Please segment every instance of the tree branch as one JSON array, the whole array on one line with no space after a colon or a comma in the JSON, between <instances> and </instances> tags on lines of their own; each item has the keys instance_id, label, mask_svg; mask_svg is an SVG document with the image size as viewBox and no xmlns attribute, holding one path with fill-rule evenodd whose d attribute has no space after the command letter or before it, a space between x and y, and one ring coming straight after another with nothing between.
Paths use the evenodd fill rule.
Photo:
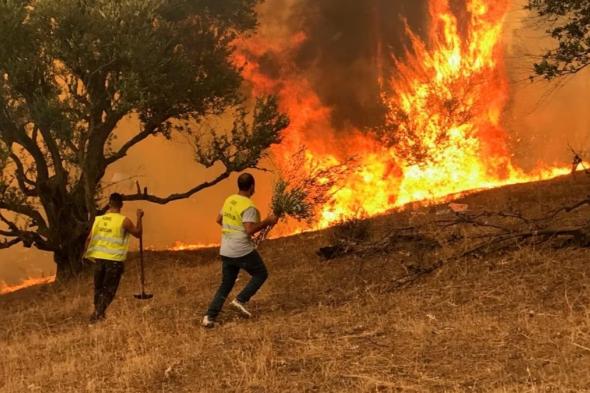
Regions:
<instances>
[{"instance_id":1,"label":"tree branch","mask_svg":"<svg viewBox=\"0 0 590 393\"><path fill-rule=\"evenodd\" d=\"M197 193L207 188L214 186L229 177L232 172L227 170L212 181L202 183L199 185L183 193L173 194L166 197L159 197L150 195L146 192L142 193L140 189L136 195L123 195L123 201L147 201L149 202L163 205L175 201L188 198Z\"/></svg>"},{"instance_id":2,"label":"tree branch","mask_svg":"<svg viewBox=\"0 0 590 393\"><path fill-rule=\"evenodd\" d=\"M37 210L30 206L21 204L15 204L7 203L6 201L0 200L0 208L14 213L23 215L30 218L33 222L39 229L40 232L42 233L46 232L48 228L44 218Z\"/></svg>"},{"instance_id":3,"label":"tree branch","mask_svg":"<svg viewBox=\"0 0 590 393\"><path fill-rule=\"evenodd\" d=\"M12 232L3 230L0 230L0 236L9 237L13 237L16 235Z\"/></svg>"},{"instance_id":4,"label":"tree branch","mask_svg":"<svg viewBox=\"0 0 590 393\"><path fill-rule=\"evenodd\" d=\"M0 235L5 237L0 244L0 249L6 249L11 247L21 242L22 238L19 235L19 230L15 223L8 220L0 213L0 221L5 223L10 230L8 231L4 230L0 230ZM14 238L9 240L8 238Z\"/></svg>"},{"instance_id":5,"label":"tree branch","mask_svg":"<svg viewBox=\"0 0 590 393\"><path fill-rule=\"evenodd\" d=\"M23 163L16 154L12 153L9 156L14 163L16 167L16 171L15 172L17 181L22 192L27 196L31 197L38 196L38 192L35 186L35 183L26 176L26 174ZM29 189L29 186L34 187Z\"/></svg>"},{"instance_id":6,"label":"tree branch","mask_svg":"<svg viewBox=\"0 0 590 393\"><path fill-rule=\"evenodd\" d=\"M0 243L0 249L7 249L18 244L22 242L22 239L18 238L15 238L11 240L5 239L1 242Z\"/></svg>"},{"instance_id":7,"label":"tree branch","mask_svg":"<svg viewBox=\"0 0 590 393\"><path fill-rule=\"evenodd\" d=\"M59 182L65 187L66 178L67 178L59 148L56 142L56 140L48 129L38 128L48 149L51 156L52 161L55 172L59 179L63 179Z\"/></svg>"},{"instance_id":8,"label":"tree branch","mask_svg":"<svg viewBox=\"0 0 590 393\"><path fill-rule=\"evenodd\" d=\"M17 236L18 232L20 232L20 231L16 224L8 219L0 213L0 221L4 222L8 227L11 231L10 234L10 236ZM5 234L4 234L5 236L7 235Z\"/></svg>"},{"instance_id":9,"label":"tree branch","mask_svg":"<svg viewBox=\"0 0 590 393\"><path fill-rule=\"evenodd\" d=\"M132 138L128 141L115 153L109 157L106 158L106 165L108 166L125 157L130 149L150 136L155 134L155 133L159 126L151 126L144 129L144 130L138 133Z\"/></svg>"},{"instance_id":10,"label":"tree branch","mask_svg":"<svg viewBox=\"0 0 590 393\"><path fill-rule=\"evenodd\" d=\"M1 231L0 234L6 237L12 237L17 238L11 241L5 241L5 244L11 244L10 246L4 247L7 248L17 243L22 242L26 248L30 247L34 244L38 249L45 251L55 251L49 245L46 240L38 233L20 229L14 222L9 220L4 216L0 212L0 220L6 224L10 230L10 232L5 231Z\"/></svg>"},{"instance_id":11,"label":"tree branch","mask_svg":"<svg viewBox=\"0 0 590 393\"><path fill-rule=\"evenodd\" d=\"M29 137L26 132L24 124L20 126L14 123L4 107L0 112L0 126L2 129L2 133L1 137L6 144L9 145L16 143L24 148L33 158L35 162L38 180L47 180L49 176L48 166L43 153L34 140Z\"/></svg>"}]
</instances>

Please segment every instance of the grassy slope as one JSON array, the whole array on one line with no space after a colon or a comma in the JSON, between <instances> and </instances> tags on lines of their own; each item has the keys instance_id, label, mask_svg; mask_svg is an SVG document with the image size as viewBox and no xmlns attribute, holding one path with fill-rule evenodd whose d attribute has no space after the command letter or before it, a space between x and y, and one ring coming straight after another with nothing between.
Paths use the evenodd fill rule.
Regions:
<instances>
[{"instance_id":1,"label":"grassy slope","mask_svg":"<svg viewBox=\"0 0 590 393\"><path fill-rule=\"evenodd\" d=\"M528 247L498 257L449 263L435 273L402 290L391 289L392 280L405 274L414 257L396 253L362 260L347 257L328 263L320 262L313 252L328 241L329 233L319 233L268 242L261 251L271 269L270 279L253 303L258 318L242 322L228 309L223 315L223 327L206 332L197 326L201 315L219 281L219 267L214 250L191 253L148 254L150 288L156 295L152 301L142 303L131 298L136 289L136 276L132 261L106 323L89 329L85 324L91 308L90 278L67 288L35 288L0 297L0 392L372 392L376 391L455 392L590 392L590 268L587 251L579 249L556 250ZM511 206L533 214L581 199L590 184L586 179L576 183L566 180L512 187L465 198L472 208L503 209ZM375 219L372 227L376 237L392 227L435 216L435 208ZM589 210L581 210L573 220L583 220Z\"/></svg>"}]
</instances>

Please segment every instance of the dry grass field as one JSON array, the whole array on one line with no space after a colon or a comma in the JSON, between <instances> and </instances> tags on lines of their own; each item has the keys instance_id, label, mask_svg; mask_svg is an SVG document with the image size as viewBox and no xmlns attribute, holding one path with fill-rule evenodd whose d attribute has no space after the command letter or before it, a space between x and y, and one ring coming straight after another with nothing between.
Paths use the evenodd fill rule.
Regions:
<instances>
[{"instance_id":1,"label":"dry grass field","mask_svg":"<svg viewBox=\"0 0 590 393\"><path fill-rule=\"evenodd\" d=\"M270 270L270 278L252 304L257 316L247 322L227 308L221 317L222 325L214 330L203 330L198 323L218 283L220 270L215 250L179 253L151 253L147 255L149 289L156 295L152 301L136 301L132 295L138 290L134 259L130 260L120 291L103 324L89 328L86 322L91 310L91 277L66 287L52 286L32 288L0 297L0 393L47 392L213 392L590 392L590 256L588 250L576 247L555 248L547 244L525 245L484 257L449 260L442 267L402 287L393 283L424 265L469 246L467 240L437 251L435 256L425 256L424 250L387 252L364 257L349 255L325 263L315 252L331 242L331 230L267 242L260 250ZM535 215L578 201L588 194L590 181L582 176L577 180L566 178L544 183L521 185L472 195L461 200L472 209L505 210ZM433 220L444 215L444 206L433 206L373 219L370 224L371 237L380 237L397 227ZM590 208L584 208L562 220L565 226L589 220ZM447 228L434 235L445 237L460 229Z\"/></svg>"}]
</instances>

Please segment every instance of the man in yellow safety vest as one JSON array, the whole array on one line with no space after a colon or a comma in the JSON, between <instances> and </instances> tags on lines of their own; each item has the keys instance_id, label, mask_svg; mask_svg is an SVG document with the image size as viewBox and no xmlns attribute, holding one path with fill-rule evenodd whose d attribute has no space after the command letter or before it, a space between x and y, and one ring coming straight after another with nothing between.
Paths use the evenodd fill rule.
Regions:
<instances>
[{"instance_id":1,"label":"man in yellow safety vest","mask_svg":"<svg viewBox=\"0 0 590 393\"><path fill-rule=\"evenodd\" d=\"M124 271L124 262L127 256L130 234L138 238L142 235L142 226L143 210L137 210L137 226L132 221L121 213L123 205L123 197L117 193L113 193L109 199L109 208L106 214L96 217L86 243L85 258L95 261L94 284L94 303L95 309L90 319L90 323L95 323L105 319L105 311L114 298Z\"/></svg>"},{"instance_id":2,"label":"man in yellow safety vest","mask_svg":"<svg viewBox=\"0 0 590 393\"><path fill-rule=\"evenodd\" d=\"M278 219L272 214L264 220L260 221L260 214L251 198L255 191L255 180L251 174L245 173L238 177L239 193L227 198L217 219L217 223L222 226L222 233L220 253L222 261L222 282L210 305L202 323L204 327L210 328L215 326L217 316L220 312L227 297L233 288L240 270L243 269L251 275L251 280L231 304L236 309L245 317L249 318L252 314L247 309L245 305L260 288L269 276L265 265L255 248L252 236L268 227L277 223Z\"/></svg>"}]
</instances>

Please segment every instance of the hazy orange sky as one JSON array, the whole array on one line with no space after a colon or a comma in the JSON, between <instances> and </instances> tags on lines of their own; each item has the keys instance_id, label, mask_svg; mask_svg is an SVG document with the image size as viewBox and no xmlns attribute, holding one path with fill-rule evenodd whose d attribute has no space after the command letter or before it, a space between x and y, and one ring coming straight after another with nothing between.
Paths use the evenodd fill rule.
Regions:
<instances>
[{"instance_id":1,"label":"hazy orange sky","mask_svg":"<svg viewBox=\"0 0 590 393\"><path fill-rule=\"evenodd\" d=\"M578 150L588 150L590 146L590 113L587 106L590 101L590 71L570 79L558 89L556 83L539 82L532 84L525 79L531 74L531 64L540 53L551 44L541 30L532 29L526 12L522 10L523 0L516 0L509 14L505 31L506 59L512 85L512 102L505 115L506 128L512 137L516 162L526 167L540 161L551 163L555 161L567 161L572 158L567 146L568 142ZM161 138L153 138L132 151L130 155L107 174L106 181L118 183L109 190L124 192L134 192L136 179L149 188L150 193L159 194L182 191L198 183L213 178L220 169L205 170L194 163L190 146L182 137L169 142ZM134 208L141 207L146 211L145 226L145 244L158 248L170 247L176 240L188 243L213 243L218 241L219 231L214 221L224 197L235 190L235 176L212 189L206 190L189 199L164 206L157 206L146 204L128 204L123 211L134 218ZM51 256L37 251L18 249L0 250L0 282L16 283L27 277L36 277L53 273L54 267ZM270 197L269 193L272 174L253 171L258 179L258 193L254 198L261 210L266 212ZM122 141L135 130L136 126L129 118L120 125L118 141ZM272 0L266 1L272 7Z\"/></svg>"}]
</instances>

